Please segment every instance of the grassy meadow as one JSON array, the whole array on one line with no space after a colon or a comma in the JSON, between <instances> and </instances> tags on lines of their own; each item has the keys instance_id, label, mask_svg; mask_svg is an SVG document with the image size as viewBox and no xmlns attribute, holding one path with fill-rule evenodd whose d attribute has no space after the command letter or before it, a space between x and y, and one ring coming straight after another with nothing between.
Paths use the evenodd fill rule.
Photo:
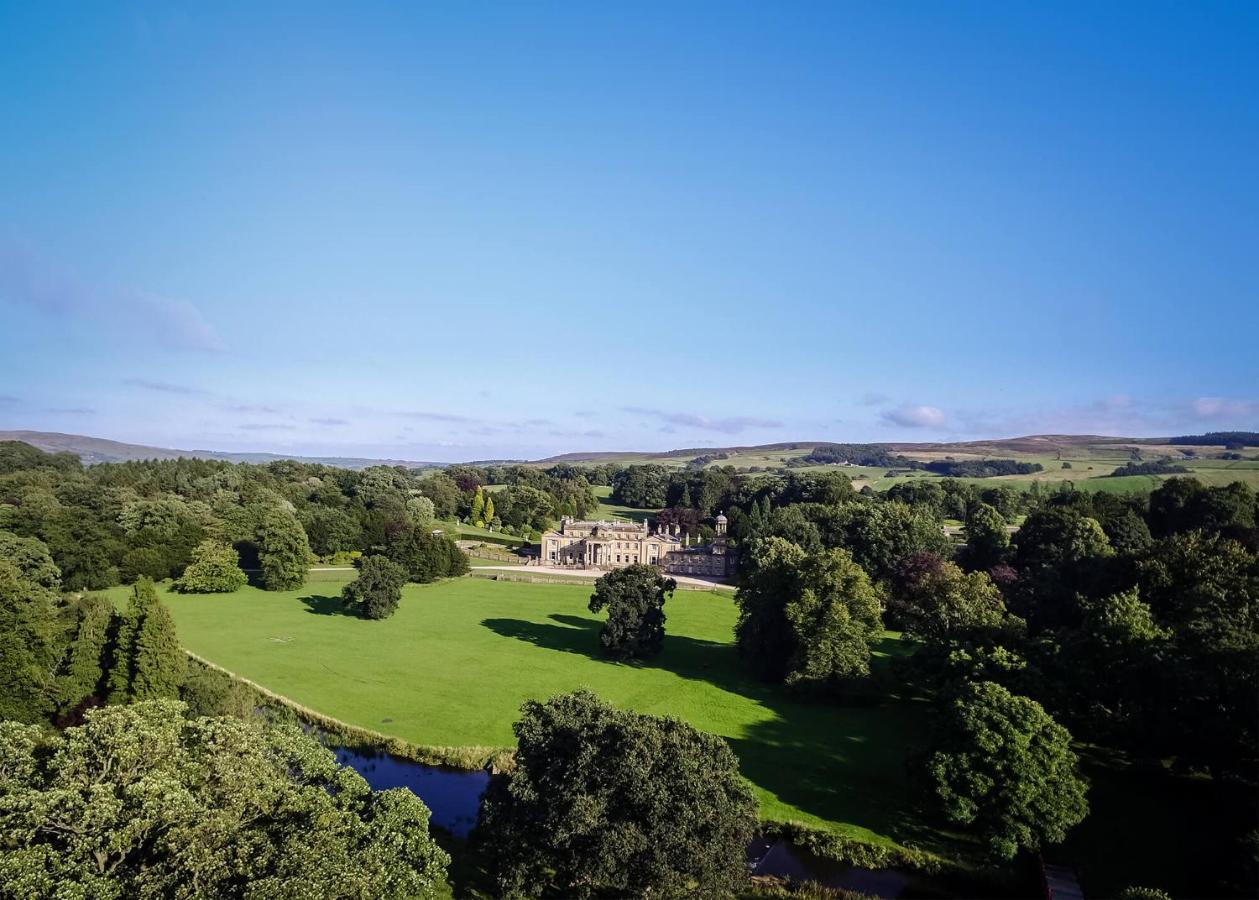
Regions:
<instances>
[{"instance_id":1,"label":"grassy meadow","mask_svg":"<svg viewBox=\"0 0 1259 900\"><path fill-rule=\"evenodd\" d=\"M1133 450L1146 462L1164 458L1183 466L1191 476L1216 487L1240 480L1259 490L1259 454L1252 448L1242 453L1244 460L1212 459L1223 451L1221 447L1182 447L1161 444L1065 443L1055 452L1033 452L1005 447L999 443L969 451L962 445L940 450L897 450L912 459L925 462L937 459L974 460L1001 458L1041 464L1044 470L1035 474L956 479L988 487L1003 485L1025 490L1038 483L1049 489L1070 481L1079 490L1147 494L1171 476L1133 476L1107 477L1133 459ZM869 487L882 492L901 482L942 477L929 472L865 466L827 465L794 468L798 472L841 471L852 480L855 488ZM707 466L761 467L766 470L784 471L790 459L809 454L809 446L790 449L749 448L729 450L728 458L709 462ZM684 466L696 454L686 453L668 457L630 459L631 454L593 461L626 464L656 463L670 467ZM616 506L607 500L611 488L596 488L604 517L635 518L644 515L644 511ZM1184 458L1181 449L1195 452L1196 458Z\"/></svg>"},{"instance_id":2,"label":"grassy meadow","mask_svg":"<svg viewBox=\"0 0 1259 900\"><path fill-rule=\"evenodd\" d=\"M509 583L467 578L405 588L400 610L386 621L368 621L344 614L338 594L352 572L316 572L301 591L271 593L248 587L229 595L165 595L183 644L191 651L328 716L421 744L510 746L514 741L511 726L523 701L586 687L621 707L674 716L729 739L768 819L801 821L879 844L913 843L930 849L948 839L917 824L906 779L905 756L924 741L929 721L924 703L890 696L875 705L849 708L800 702L743 674L731 638L736 616L729 594L680 590L667 604L668 634L661 657L645 665L619 664L600 657L597 636L603 620L587 612L588 586ZM878 665L885 670L889 657L908 652L910 646L889 632L879 644ZM127 589L112 592L120 602Z\"/></svg>"}]
</instances>

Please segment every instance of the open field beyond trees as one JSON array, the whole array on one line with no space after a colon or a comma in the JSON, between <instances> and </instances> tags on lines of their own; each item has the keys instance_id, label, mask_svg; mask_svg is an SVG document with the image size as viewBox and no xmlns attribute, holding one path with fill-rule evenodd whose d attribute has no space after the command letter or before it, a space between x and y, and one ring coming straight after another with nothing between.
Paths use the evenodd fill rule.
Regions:
<instances>
[{"instance_id":1,"label":"open field beyond trees","mask_svg":"<svg viewBox=\"0 0 1259 900\"><path fill-rule=\"evenodd\" d=\"M522 702L586 686L617 705L649 713L676 716L729 740L756 791L765 819L801 821L878 844L910 843L937 850L946 837L924 828L913 810L904 756L924 742L929 724L927 703L890 697L875 705L850 708L801 703L748 677L738 665L732 635L736 612L729 595L681 590L666 605L668 635L660 658L646 665L617 664L599 656L598 633L602 620L586 610L590 589L584 586L515 584L467 578L405 588L399 612L386 621L368 621L342 613L339 592L351 572L318 572L297 592L264 592L248 586L228 596L165 594L184 647L242 676L334 718L424 745L513 745L512 723ZM882 663L912 647L889 632L875 648ZM120 603L126 589L111 592Z\"/></svg>"},{"instance_id":2,"label":"open field beyond trees","mask_svg":"<svg viewBox=\"0 0 1259 900\"><path fill-rule=\"evenodd\" d=\"M1241 453L1242 460L1221 459L1222 445L1174 445L1149 440L1091 439L1080 435L947 444L889 444L888 449L917 462L1008 459L1041 465L1043 470L1034 474L955 479L990 487L1003 485L1025 490L1037 484L1050 489L1069 481L1078 490L1126 494L1147 494L1172 475L1109 476L1118 468L1130 462L1169 461L1185 468L1188 474L1208 485L1220 486L1239 481L1259 489L1259 455L1252 447ZM649 454L642 453L570 455L574 465L605 464L630 465L655 464L680 469L703 454L720 456L703 463L704 467L730 466L755 472L779 472L791 467L800 472L841 471L853 479L854 487L886 490L904 481L945 477L926 471L891 467L824 464L793 467L790 461L807 456L816 444L810 442L787 446L745 447ZM629 518L640 511L613 508L605 498L603 512ZM549 460L534 465L550 465Z\"/></svg>"}]
</instances>

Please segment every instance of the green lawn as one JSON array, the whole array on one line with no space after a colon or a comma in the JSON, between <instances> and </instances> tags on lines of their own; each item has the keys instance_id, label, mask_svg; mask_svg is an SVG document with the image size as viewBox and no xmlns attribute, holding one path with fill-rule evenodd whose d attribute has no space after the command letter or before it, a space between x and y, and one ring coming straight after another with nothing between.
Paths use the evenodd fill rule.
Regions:
<instances>
[{"instance_id":1,"label":"green lawn","mask_svg":"<svg viewBox=\"0 0 1259 900\"><path fill-rule=\"evenodd\" d=\"M610 499L612 488L608 486L593 486L592 490L599 502L599 506L593 517L602 520L625 520L641 522L656 514L659 510L651 510L639 509L614 503Z\"/></svg>"},{"instance_id":2,"label":"green lawn","mask_svg":"<svg viewBox=\"0 0 1259 900\"><path fill-rule=\"evenodd\" d=\"M618 664L599 658L597 635L602 620L587 611L589 587L495 582L468 578L405 588L401 607L392 618L374 623L342 614L338 593L350 572L320 572L300 591L274 594L248 587L230 595L166 595L184 645L198 654L316 710L349 723L430 745L511 745L511 725L522 702L585 686L618 705L650 713L675 715L730 740L768 818L800 820L880 843L911 841L930 848L941 838L915 824L905 777L905 754L923 743L928 725L925 704L891 699L882 704L852 708L800 703L743 675L731 640L736 611L728 594L680 591L668 602L668 636L660 659L646 666ZM908 645L889 634L879 643L879 663L908 650Z\"/></svg>"},{"instance_id":3,"label":"green lawn","mask_svg":"<svg viewBox=\"0 0 1259 900\"><path fill-rule=\"evenodd\" d=\"M515 566L522 566L525 564L523 559L517 558L501 558L479 555L474 552L469 557L469 567L476 568L506 566L510 565Z\"/></svg>"}]
</instances>

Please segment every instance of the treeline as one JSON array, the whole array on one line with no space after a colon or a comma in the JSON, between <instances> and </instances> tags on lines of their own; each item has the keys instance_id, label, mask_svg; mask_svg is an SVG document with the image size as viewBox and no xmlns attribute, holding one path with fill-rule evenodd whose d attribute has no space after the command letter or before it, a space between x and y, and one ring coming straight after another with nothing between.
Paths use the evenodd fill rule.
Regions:
<instances>
[{"instance_id":1,"label":"treeline","mask_svg":"<svg viewBox=\"0 0 1259 900\"><path fill-rule=\"evenodd\" d=\"M1259 447L1259 432L1247 431L1227 431L1223 432L1210 432L1205 434L1176 436L1169 439L1168 443L1174 445L1219 445L1229 449L1241 449L1245 447Z\"/></svg>"},{"instance_id":2,"label":"treeline","mask_svg":"<svg viewBox=\"0 0 1259 900\"><path fill-rule=\"evenodd\" d=\"M611 473L612 501L637 508L662 511L666 521L704 519L721 510L736 516L751 509L751 503L838 502L855 497L850 479L842 472L783 471L772 473L743 474L728 466L716 466L693 472L651 464L621 467ZM1034 483L1028 491L1004 485L987 489L947 478L904 481L893 486L884 496L888 499L929 506L934 515L961 519L974 503L981 500L999 508L1005 516L1013 516L1026 511L1046 494L1046 487Z\"/></svg>"},{"instance_id":3,"label":"treeline","mask_svg":"<svg viewBox=\"0 0 1259 900\"><path fill-rule=\"evenodd\" d=\"M440 897L449 859L428 834L429 810L408 790L374 793L360 776L338 765L333 754L293 724L283 728L259 718L254 698L225 676L207 669L190 674L170 615L149 579L137 581L124 613L102 595L63 593L58 569L40 540L0 532L0 834L0 896L30 898L77 896L239 896L243 890L268 895Z\"/></svg>"},{"instance_id":4,"label":"treeline","mask_svg":"<svg viewBox=\"0 0 1259 900\"><path fill-rule=\"evenodd\" d=\"M362 554L387 554L420 581L459 573L462 562L448 536L432 536L448 522L473 521L528 541L562 515L589 515L597 505L588 477L607 479L607 471L558 466L546 471L522 466L454 467L434 473L380 466L357 471L283 460L261 465L189 459L104 464L84 468L71 454L48 454L18 441L0 443L0 531L38 539L48 548L67 590L94 590L147 577L157 580L175 578L189 591L232 590L236 569L249 570L263 588L290 590L301 585L312 557L342 565ZM492 514L487 515L488 485L504 485L492 493ZM192 578L185 577L189 566L196 563Z\"/></svg>"},{"instance_id":5,"label":"treeline","mask_svg":"<svg viewBox=\"0 0 1259 900\"><path fill-rule=\"evenodd\" d=\"M788 459L787 464L790 467L833 464L847 464L855 466L872 466L876 467L914 469L923 468L921 463L898 454L892 453L883 446L872 444L835 444L815 447L808 455Z\"/></svg>"},{"instance_id":6,"label":"treeline","mask_svg":"<svg viewBox=\"0 0 1259 900\"><path fill-rule=\"evenodd\" d=\"M1062 839L1089 814L1087 780L1073 749L1074 741L1110 748L1162 770L1205 776L1239 799L1218 814L1219 864L1227 871L1213 888L1232 892L1254 888L1240 838L1253 827L1259 760L1259 511L1253 490L1241 483L1216 488L1181 477L1164 483L1146 499L1060 489L1015 497L949 481L903 484L883 496L760 496L731 510L732 529L740 534L738 647L750 670L766 680L829 702L859 702L877 686L871 665L871 642L884 626L904 630L919 641L919 649L903 666L904 677L935 696L940 715L937 735L915 763L929 803L943 821L974 831L1000 859ZM963 514L965 544L955 548L941 534L939 513ZM1013 538L1006 523L1021 506L1029 513ZM1016 808L1002 798L1017 794L1029 805Z\"/></svg>"},{"instance_id":7,"label":"treeline","mask_svg":"<svg viewBox=\"0 0 1259 900\"><path fill-rule=\"evenodd\" d=\"M1144 475L1165 475L1188 474L1189 470L1183 466L1166 459L1161 459L1147 462L1129 462L1103 477L1118 477Z\"/></svg>"},{"instance_id":8,"label":"treeline","mask_svg":"<svg viewBox=\"0 0 1259 900\"><path fill-rule=\"evenodd\" d=\"M890 686L873 664L874 644L887 628L906 632L918 646L893 679L935 699L935 733L910 762L926 808L940 826L972 832L997 860L1062 841L1090 815L1090 771L1076 749L1085 744L1161 773L1169 797L1180 791L1178 776L1191 773L1220 799L1212 827L1217 849L1206 891L1244 895L1255 886L1243 837L1255 828L1259 758L1259 501L1244 483L1208 488L1192 478L1172 478L1147 497L1077 492L1069 484L1018 491L1004 484L991 488L947 478L905 482L882 494L855 491L842 472L790 472L752 478L713 468L699 473L636 465L613 475L620 496L654 503L690 500L689 507L665 506L662 518L725 509L739 560L737 647L749 672L813 702L863 704L885 695ZM626 572L600 586L590 609L609 612L600 643L613 655L651 656L661 644L668 584L653 575ZM964 544L952 544L941 528L943 516L962 519ZM1009 523L1026 516L1013 535Z\"/></svg>"},{"instance_id":9,"label":"treeline","mask_svg":"<svg viewBox=\"0 0 1259 900\"><path fill-rule=\"evenodd\" d=\"M947 459L930 461L923 466L927 471L949 477L984 478L1011 475L1025 475L1043 471L1043 466L1039 463L1031 463L1008 459L970 460L958 460Z\"/></svg>"}]
</instances>

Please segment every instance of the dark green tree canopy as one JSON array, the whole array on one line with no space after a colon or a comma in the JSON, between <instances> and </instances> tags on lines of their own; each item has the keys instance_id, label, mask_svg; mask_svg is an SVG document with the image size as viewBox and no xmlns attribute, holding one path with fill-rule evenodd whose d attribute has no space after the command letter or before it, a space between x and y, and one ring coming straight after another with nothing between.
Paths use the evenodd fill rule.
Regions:
<instances>
[{"instance_id":1,"label":"dark green tree canopy","mask_svg":"<svg viewBox=\"0 0 1259 900\"><path fill-rule=\"evenodd\" d=\"M306 535L295 515L283 509L271 508L266 511L262 518L257 537L262 586L268 590L283 591L296 590L304 584L312 556Z\"/></svg>"},{"instance_id":2,"label":"dark green tree canopy","mask_svg":"<svg viewBox=\"0 0 1259 900\"><path fill-rule=\"evenodd\" d=\"M1078 760L1071 746L1071 735L1034 701L1014 694L992 682L975 682L968 685L947 706L932 750L926 760L926 772L932 793L949 820L977 831L996 858L1011 859L1021 848L1038 849L1042 844L1061 842L1069 829L1083 820L1088 811L1087 784L1078 771Z\"/></svg>"},{"instance_id":3,"label":"dark green tree canopy","mask_svg":"<svg viewBox=\"0 0 1259 900\"><path fill-rule=\"evenodd\" d=\"M836 549L809 554L780 536L751 538L742 555L739 588L735 596L741 612L735 633L741 657L759 677L811 691L827 693L845 690L869 674L869 640L881 626L881 593L847 550Z\"/></svg>"},{"instance_id":4,"label":"dark green tree canopy","mask_svg":"<svg viewBox=\"0 0 1259 900\"><path fill-rule=\"evenodd\" d=\"M467 558L452 539L443 534L435 534L428 528L409 526L400 530L386 548L386 555L407 572L407 580L419 583L428 583L440 578L465 574L468 569Z\"/></svg>"},{"instance_id":5,"label":"dark green tree canopy","mask_svg":"<svg viewBox=\"0 0 1259 900\"><path fill-rule=\"evenodd\" d=\"M44 543L35 537L21 537L6 531L0 531L0 559L6 560L16 567L25 581L43 588L55 591L61 588L61 573Z\"/></svg>"},{"instance_id":6,"label":"dark green tree canopy","mask_svg":"<svg viewBox=\"0 0 1259 900\"><path fill-rule=\"evenodd\" d=\"M806 558L800 569L799 580L784 608L784 615L793 636L794 650L783 682L790 687L826 694L841 693L870 674L870 640L881 627L881 594L871 583L865 572L845 549L833 549Z\"/></svg>"},{"instance_id":7,"label":"dark green tree canopy","mask_svg":"<svg viewBox=\"0 0 1259 900\"><path fill-rule=\"evenodd\" d=\"M383 619L393 614L400 602L402 585L407 581L407 572L401 567L383 555L374 555L362 558L358 577L343 588L342 599L350 607L357 610L362 617L370 619Z\"/></svg>"},{"instance_id":8,"label":"dark green tree canopy","mask_svg":"<svg viewBox=\"0 0 1259 900\"><path fill-rule=\"evenodd\" d=\"M979 503L970 510L966 519L964 531L966 546L964 561L969 568L977 570L986 570L1004 562L1010 543L1010 537L1005 520L996 508L985 503Z\"/></svg>"},{"instance_id":9,"label":"dark green tree canopy","mask_svg":"<svg viewBox=\"0 0 1259 900\"><path fill-rule=\"evenodd\" d=\"M334 755L295 727L277 728L231 718L185 720L183 704L166 700L89 711L84 725L47 738L35 727L0 721L0 834L0 894L22 898L90 897L291 897L300 896L409 898L439 896L449 858L428 836L429 810L406 788L374 794L359 775L337 765Z\"/></svg>"},{"instance_id":10,"label":"dark green tree canopy","mask_svg":"<svg viewBox=\"0 0 1259 900\"><path fill-rule=\"evenodd\" d=\"M665 634L664 603L676 588L676 580L662 576L655 566L636 564L607 573L597 580L589 605L590 612L608 611L608 619L601 631L600 640L605 652L614 658L629 659L644 659L657 655L662 648Z\"/></svg>"},{"instance_id":11,"label":"dark green tree canopy","mask_svg":"<svg viewBox=\"0 0 1259 900\"><path fill-rule=\"evenodd\" d=\"M24 571L8 559L0 558L0 718L32 723L44 721L53 709L55 691L54 676L60 654L59 628L57 622L57 595L51 590L26 578Z\"/></svg>"},{"instance_id":12,"label":"dark green tree canopy","mask_svg":"<svg viewBox=\"0 0 1259 900\"><path fill-rule=\"evenodd\" d=\"M930 644L937 645L960 641L982 640L1005 628L1017 628L1021 623L1014 621L1007 611L1001 594L986 572L963 572L956 564L928 554L918 554L901 567L896 583L897 611L907 631Z\"/></svg>"},{"instance_id":13,"label":"dark green tree canopy","mask_svg":"<svg viewBox=\"0 0 1259 900\"><path fill-rule=\"evenodd\" d=\"M133 588L127 612L117 625L112 668L109 675L109 700L115 704L157 699L177 699L186 673L187 659L180 646L169 611L159 599L153 582L142 578Z\"/></svg>"},{"instance_id":14,"label":"dark green tree canopy","mask_svg":"<svg viewBox=\"0 0 1259 900\"><path fill-rule=\"evenodd\" d=\"M781 682L789 672L789 664L796 651L795 634L787 620L785 611L787 602L797 591L799 569L806 556L800 547L781 537L752 537L744 546L740 561L739 584L735 599L740 611L735 634L740 658L757 676L765 680Z\"/></svg>"},{"instance_id":15,"label":"dark green tree canopy","mask_svg":"<svg viewBox=\"0 0 1259 900\"><path fill-rule=\"evenodd\" d=\"M570 897L614 896L729 897L746 883L745 851L756 824L757 802L738 772L736 758L724 740L695 730L681 721L618 710L588 692L576 692L541 702L527 701L514 728L519 742L514 773L490 787L482 802L478 831L501 892L505 895L550 893Z\"/></svg>"}]
</instances>

